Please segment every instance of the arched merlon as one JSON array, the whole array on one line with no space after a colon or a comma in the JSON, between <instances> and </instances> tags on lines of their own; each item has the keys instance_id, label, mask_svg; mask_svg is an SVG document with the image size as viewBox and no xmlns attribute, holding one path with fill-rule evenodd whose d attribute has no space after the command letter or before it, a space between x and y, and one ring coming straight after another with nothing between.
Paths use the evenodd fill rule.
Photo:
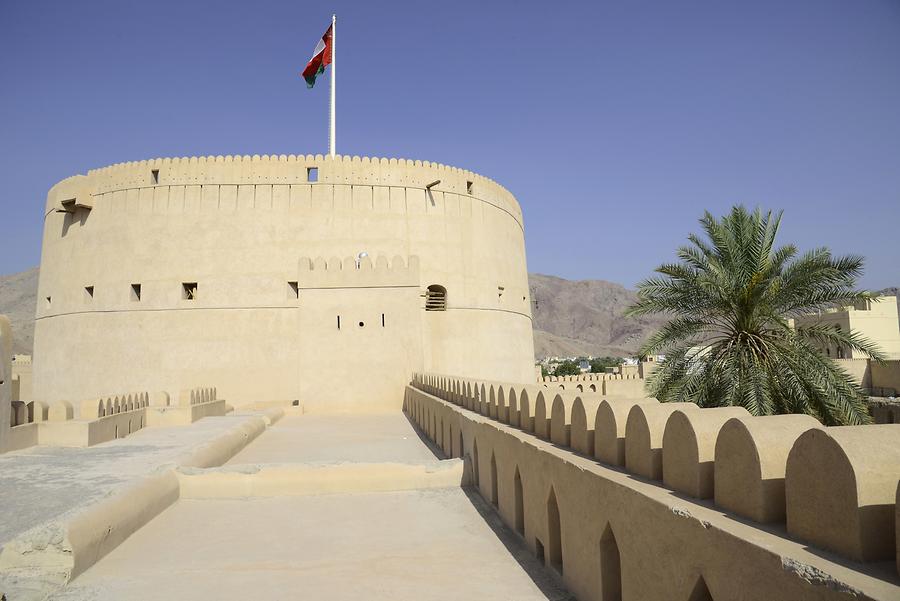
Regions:
<instances>
[{"instance_id":1,"label":"arched merlon","mask_svg":"<svg viewBox=\"0 0 900 601\"><path fill-rule=\"evenodd\" d=\"M552 408L552 396L540 394L535 401L534 414L534 434L545 440L549 440L550 432L550 412Z\"/></svg>"},{"instance_id":2,"label":"arched merlon","mask_svg":"<svg viewBox=\"0 0 900 601\"><path fill-rule=\"evenodd\" d=\"M495 399L495 404L496 406L494 411L492 411L492 416L502 423L508 423L509 416L506 398L506 393L504 389L504 385L500 384L498 387Z\"/></svg>"},{"instance_id":3,"label":"arched merlon","mask_svg":"<svg viewBox=\"0 0 900 601\"><path fill-rule=\"evenodd\" d=\"M625 437L627 418L632 408L639 403L654 405L658 404L657 400L619 399L606 399L601 402L597 409L594 427L594 440L595 446L594 457L610 465L619 466L625 466Z\"/></svg>"},{"instance_id":4,"label":"arched merlon","mask_svg":"<svg viewBox=\"0 0 900 601\"><path fill-rule=\"evenodd\" d=\"M690 411L699 411L697 405L690 403L661 403L659 404L638 404L633 406L629 412L626 423L625 440L625 466L628 471L652 480L661 480L663 476L663 437L667 421L671 414L677 410Z\"/></svg>"},{"instance_id":5,"label":"arched merlon","mask_svg":"<svg viewBox=\"0 0 900 601\"><path fill-rule=\"evenodd\" d=\"M595 451L595 424L597 411L601 402L599 397L590 397L578 396L572 405L571 422L571 445L574 450L584 455L593 456Z\"/></svg>"},{"instance_id":6,"label":"arched merlon","mask_svg":"<svg viewBox=\"0 0 900 601\"><path fill-rule=\"evenodd\" d=\"M562 574L566 587L580 599L605 599L603 539L607 524L615 530L620 559L622 591L630 598L654 601L691 598L702 576L704 598L729 599L733 598L816 601L851 598L893 601L897 598L897 581L879 565L864 569L854 562L787 539L780 529L760 528L701 501L677 495L659 483L642 482L627 474L572 452L561 445L549 445L526 432L466 410L455 403L408 388L413 399L412 414L419 424L436 418L458 430L472 458L478 457L482 496L494 499L490 466L496 460L498 514L510 527L526 533L525 542L534 553L553 544L545 507L550 489L555 490L560 518L560 543L566 568ZM521 492L516 491L514 474L521 473ZM519 495L524 512L517 509Z\"/></svg>"},{"instance_id":7,"label":"arched merlon","mask_svg":"<svg viewBox=\"0 0 900 601\"><path fill-rule=\"evenodd\" d=\"M505 423L509 424L513 426L518 426L519 420L518 412L519 400L518 392L516 391L516 387L510 386L507 396L507 419Z\"/></svg>"},{"instance_id":8,"label":"arched merlon","mask_svg":"<svg viewBox=\"0 0 900 601\"><path fill-rule=\"evenodd\" d=\"M756 417L740 417L729 419L720 429L715 449L715 502L718 506L760 523L781 522L785 520L785 501L784 482L786 465L789 452L799 436L808 430L823 427L814 417L803 415L776 415Z\"/></svg>"},{"instance_id":9,"label":"arched merlon","mask_svg":"<svg viewBox=\"0 0 900 601\"><path fill-rule=\"evenodd\" d=\"M565 446L570 446L572 409L575 402L579 397L573 394L560 393L555 396L551 406L550 419L550 438L551 442Z\"/></svg>"},{"instance_id":10,"label":"arched merlon","mask_svg":"<svg viewBox=\"0 0 900 601\"><path fill-rule=\"evenodd\" d=\"M520 427L523 431L535 433L535 409L538 403L544 403L544 392L539 390L536 394L527 396L524 399L520 398Z\"/></svg>"},{"instance_id":11,"label":"arched merlon","mask_svg":"<svg viewBox=\"0 0 900 601\"><path fill-rule=\"evenodd\" d=\"M704 499L714 497L714 466L716 439L723 424L731 418L750 417L748 410L740 407L721 407L687 411L675 411L666 422L663 438L663 478L666 486L694 497Z\"/></svg>"},{"instance_id":12,"label":"arched merlon","mask_svg":"<svg viewBox=\"0 0 900 601\"><path fill-rule=\"evenodd\" d=\"M900 424L832 427L807 431L798 438L788 457L785 479L787 529L790 535L858 561L873 561L893 558L896 551L894 518L897 484L900 479Z\"/></svg>"},{"instance_id":13,"label":"arched merlon","mask_svg":"<svg viewBox=\"0 0 900 601\"><path fill-rule=\"evenodd\" d=\"M488 396L488 403L486 408L487 412L485 415L494 419L496 419L498 415L497 412L497 390L494 385L490 385Z\"/></svg>"}]
</instances>

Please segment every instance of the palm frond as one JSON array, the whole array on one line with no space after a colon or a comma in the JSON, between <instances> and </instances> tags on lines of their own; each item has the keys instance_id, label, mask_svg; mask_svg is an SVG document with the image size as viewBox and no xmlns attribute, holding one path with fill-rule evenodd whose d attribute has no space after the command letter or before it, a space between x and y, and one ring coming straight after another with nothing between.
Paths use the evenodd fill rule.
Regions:
<instances>
[{"instance_id":1,"label":"palm frond","mask_svg":"<svg viewBox=\"0 0 900 601\"><path fill-rule=\"evenodd\" d=\"M627 310L626 315L667 314L672 319L641 346L641 354L665 353L665 358L647 380L647 390L663 402L690 401L704 407L743 406L754 415L800 412L810 414L829 424L857 424L869 421L863 390L819 349L832 346L865 353L875 360L884 359L878 347L859 333L822 325L805 325L792 328L788 319L842 304L872 300L872 294L854 288L863 266L862 257L852 255L836 257L825 247L799 254L795 245L775 246L783 214L737 206L719 220L707 211L699 221L704 235L690 234L686 245L676 250L677 262L663 264L655 271L659 274L638 284L638 301Z\"/></svg>"}]
</instances>

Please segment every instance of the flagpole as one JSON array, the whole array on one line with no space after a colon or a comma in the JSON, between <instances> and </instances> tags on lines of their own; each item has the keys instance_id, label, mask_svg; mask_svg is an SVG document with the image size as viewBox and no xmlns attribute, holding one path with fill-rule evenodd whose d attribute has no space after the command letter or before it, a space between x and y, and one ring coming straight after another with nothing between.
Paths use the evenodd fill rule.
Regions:
<instances>
[{"instance_id":1,"label":"flagpole","mask_svg":"<svg viewBox=\"0 0 900 601\"><path fill-rule=\"evenodd\" d=\"M329 140L329 152L331 157L334 157L336 153L336 128L335 123L336 119L335 110L335 68L336 64L335 55L336 46L335 42L336 34L335 29L336 17L333 13L332 19L331 58L330 103L330 117Z\"/></svg>"}]
</instances>

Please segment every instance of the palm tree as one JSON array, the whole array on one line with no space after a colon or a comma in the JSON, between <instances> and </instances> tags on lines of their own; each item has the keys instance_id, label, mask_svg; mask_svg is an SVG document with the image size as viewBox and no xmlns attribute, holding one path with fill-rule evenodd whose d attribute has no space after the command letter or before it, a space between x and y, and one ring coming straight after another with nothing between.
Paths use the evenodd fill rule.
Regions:
<instances>
[{"instance_id":1,"label":"palm tree","mask_svg":"<svg viewBox=\"0 0 900 601\"><path fill-rule=\"evenodd\" d=\"M648 392L661 401L689 401L704 407L742 406L754 415L801 413L809 414L830 425L870 423L865 394L852 378L819 350L816 345L828 345L860 350L879 362L884 358L874 344L856 333L825 325L793 326L792 317L843 304L871 299L873 295L853 288L864 264L861 256L834 257L826 247L800 254L793 244L774 248L782 215L736 206L719 221L707 211L700 221L707 238L689 235L689 245L678 248L678 263L664 264L655 270L662 276L649 278L638 285L638 300L626 313L632 316L663 312L673 318L643 344L639 354L665 353L665 359L648 379Z\"/></svg>"}]
</instances>

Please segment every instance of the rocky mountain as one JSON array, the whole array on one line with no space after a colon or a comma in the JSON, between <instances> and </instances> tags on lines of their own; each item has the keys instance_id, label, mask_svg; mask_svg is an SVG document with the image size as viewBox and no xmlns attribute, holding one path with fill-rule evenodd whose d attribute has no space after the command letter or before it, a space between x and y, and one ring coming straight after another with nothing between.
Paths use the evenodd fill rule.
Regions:
<instances>
[{"instance_id":1,"label":"rocky mountain","mask_svg":"<svg viewBox=\"0 0 900 601\"><path fill-rule=\"evenodd\" d=\"M623 316L624 310L636 300L635 292L615 283L601 280L584 280L574 281L541 274L529 274L529 281L532 295L536 357L558 356L597 355L625 356L634 353L645 338L665 323L665 319L656 317L627 318Z\"/></svg>"},{"instance_id":2,"label":"rocky mountain","mask_svg":"<svg viewBox=\"0 0 900 601\"><path fill-rule=\"evenodd\" d=\"M627 318L623 316L624 311L636 298L635 292L615 283L601 280L570 280L542 274L529 274L533 305L535 349L535 357L594 355L626 356L634 353L642 341L665 322L665 318L655 317ZM22 272L0 277L0 313L10 316L14 330L14 353L31 353L32 347L38 276L38 267ZM880 293L894 295L898 294L898 288L886 288Z\"/></svg>"},{"instance_id":3,"label":"rocky mountain","mask_svg":"<svg viewBox=\"0 0 900 601\"><path fill-rule=\"evenodd\" d=\"M0 277L0 314L5 314L10 318L13 328L13 353L31 354L33 345L34 319L35 315L38 277L38 267L26 271Z\"/></svg>"}]
</instances>

